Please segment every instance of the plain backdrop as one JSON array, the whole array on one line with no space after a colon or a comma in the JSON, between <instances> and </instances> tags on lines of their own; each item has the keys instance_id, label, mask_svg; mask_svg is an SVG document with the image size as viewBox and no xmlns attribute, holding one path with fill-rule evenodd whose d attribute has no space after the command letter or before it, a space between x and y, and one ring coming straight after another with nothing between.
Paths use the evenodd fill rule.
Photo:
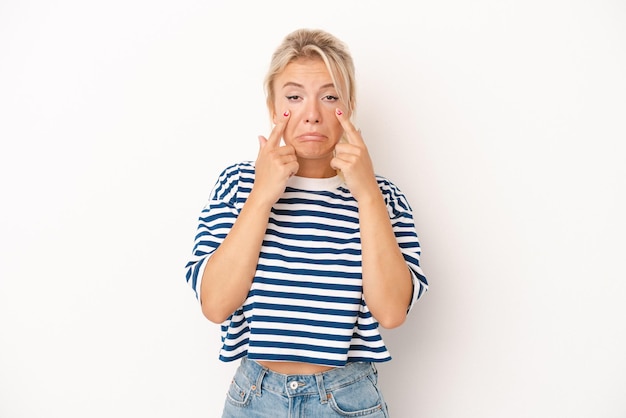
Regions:
<instances>
[{"instance_id":1,"label":"plain backdrop","mask_svg":"<svg viewBox=\"0 0 626 418\"><path fill-rule=\"evenodd\" d=\"M626 2L615 0L509 0L246 2L135 0L84 1L2 0L0 6L0 418L218 417L235 365L218 362L219 327L205 320L183 273L192 248L197 218L218 173L229 163L257 158L257 136L270 131L261 84L272 52L286 33L303 26L327 29L349 44L357 66L359 104L357 121L372 154L377 172L390 178L407 194L414 210L423 250L422 266L432 286L401 328L383 332L394 360L379 367L381 383L393 418L624 418L626 414L626 310L625 237Z\"/></svg>"}]
</instances>

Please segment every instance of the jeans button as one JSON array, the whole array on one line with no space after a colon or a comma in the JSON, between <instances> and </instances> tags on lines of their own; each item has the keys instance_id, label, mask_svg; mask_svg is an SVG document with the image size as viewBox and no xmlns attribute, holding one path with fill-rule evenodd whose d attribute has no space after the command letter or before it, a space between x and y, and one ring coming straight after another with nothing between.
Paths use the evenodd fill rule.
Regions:
<instances>
[{"instance_id":1,"label":"jeans button","mask_svg":"<svg viewBox=\"0 0 626 418\"><path fill-rule=\"evenodd\" d=\"M298 382L296 381L292 381L289 383L289 387L293 390L297 389L298 387Z\"/></svg>"}]
</instances>

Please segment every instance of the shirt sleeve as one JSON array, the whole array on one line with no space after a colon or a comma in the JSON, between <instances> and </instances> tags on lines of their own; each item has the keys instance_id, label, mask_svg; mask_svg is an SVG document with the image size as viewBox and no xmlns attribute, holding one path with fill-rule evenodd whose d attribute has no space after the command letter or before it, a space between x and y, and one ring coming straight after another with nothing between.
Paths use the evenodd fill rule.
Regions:
<instances>
[{"instance_id":1,"label":"shirt sleeve","mask_svg":"<svg viewBox=\"0 0 626 418\"><path fill-rule=\"evenodd\" d=\"M223 170L211 191L208 201L203 208L199 216L192 254L185 267L187 282L195 292L196 297L200 302L200 293L203 273L207 262L211 256L223 241L231 229L241 209L238 200L240 170L236 164Z\"/></svg>"},{"instance_id":2,"label":"shirt sleeve","mask_svg":"<svg viewBox=\"0 0 626 418\"><path fill-rule=\"evenodd\" d=\"M393 230L397 241L404 258L411 273L413 285L413 293L408 307L407 312L411 310L417 300L419 300L428 288L428 282L420 266L421 247L415 225L412 209L405 195L392 183L387 180L379 178L379 184L388 209Z\"/></svg>"}]
</instances>

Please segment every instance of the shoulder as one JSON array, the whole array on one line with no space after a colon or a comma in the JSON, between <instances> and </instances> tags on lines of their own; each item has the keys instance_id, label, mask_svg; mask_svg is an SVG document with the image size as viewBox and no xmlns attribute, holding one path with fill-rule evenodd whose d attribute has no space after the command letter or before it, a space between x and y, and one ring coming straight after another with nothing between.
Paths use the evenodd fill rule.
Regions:
<instances>
[{"instance_id":1,"label":"shoulder","mask_svg":"<svg viewBox=\"0 0 626 418\"><path fill-rule=\"evenodd\" d=\"M376 179L380 190L388 207L394 211L412 211L407 198L401 189L393 182L389 179L381 175L376 175Z\"/></svg>"},{"instance_id":2,"label":"shoulder","mask_svg":"<svg viewBox=\"0 0 626 418\"><path fill-rule=\"evenodd\" d=\"M249 178L254 178L255 169L254 162L248 161L243 161L228 165L222 170L219 176L218 183L238 181L242 179Z\"/></svg>"},{"instance_id":3,"label":"shoulder","mask_svg":"<svg viewBox=\"0 0 626 418\"><path fill-rule=\"evenodd\" d=\"M243 161L241 162L233 163L223 168L219 175L211 194L213 199L225 199L227 196L235 194L243 187L244 189L250 187L254 181L254 172L255 174L254 162L248 161Z\"/></svg>"},{"instance_id":4,"label":"shoulder","mask_svg":"<svg viewBox=\"0 0 626 418\"><path fill-rule=\"evenodd\" d=\"M236 176L254 175L254 162L250 161L242 161L240 162L232 163L224 168L221 172L219 178L230 178Z\"/></svg>"},{"instance_id":5,"label":"shoulder","mask_svg":"<svg viewBox=\"0 0 626 418\"><path fill-rule=\"evenodd\" d=\"M382 191L384 195L388 195L395 198L400 197L404 197L404 193L400 189L399 187L388 178L381 175L376 175L376 179L379 187L381 191Z\"/></svg>"}]
</instances>

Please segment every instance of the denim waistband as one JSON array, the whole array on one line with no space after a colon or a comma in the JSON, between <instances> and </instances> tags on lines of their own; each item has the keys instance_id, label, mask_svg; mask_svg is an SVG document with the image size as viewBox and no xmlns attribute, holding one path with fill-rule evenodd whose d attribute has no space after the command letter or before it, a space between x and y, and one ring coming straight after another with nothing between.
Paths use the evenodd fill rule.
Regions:
<instances>
[{"instance_id":1,"label":"denim waistband","mask_svg":"<svg viewBox=\"0 0 626 418\"><path fill-rule=\"evenodd\" d=\"M267 390L290 397L314 395L318 393L322 402L327 401L327 392L340 387L345 386L376 373L376 369L373 363L365 362L352 362L343 367L338 367L321 373L298 375L288 375L274 372L254 361L243 357L238 372L244 375L252 385L254 391Z\"/></svg>"}]
</instances>

